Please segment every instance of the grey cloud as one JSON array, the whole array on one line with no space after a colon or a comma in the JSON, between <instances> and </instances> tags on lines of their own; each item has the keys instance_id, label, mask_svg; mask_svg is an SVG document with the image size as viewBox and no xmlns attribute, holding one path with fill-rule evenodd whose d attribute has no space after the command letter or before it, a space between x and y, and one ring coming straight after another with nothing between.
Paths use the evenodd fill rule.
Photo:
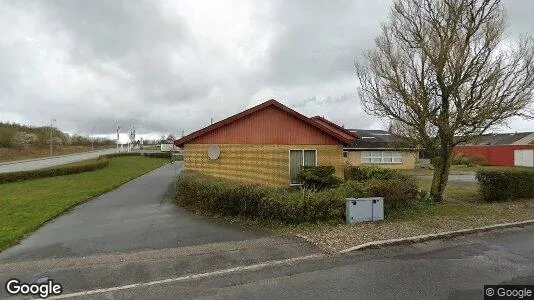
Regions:
<instances>
[{"instance_id":1,"label":"grey cloud","mask_svg":"<svg viewBox=\"0 0 534 300\"><path fill-rule=\"evenodd\" d=\"M321 115L346 126L364 128L383 126L387 122L363 113L356 95L357 81L354 75L353 61L360 58L361 52L373 46L381 22L385 21L392 1L275 0L267 2L251 1L252 24L244 24L258 30L223 42L238 46L238 51L196 35L196 31L184 16L177 13L168 5L182 2L137 0L89 1L82 0L18 1L0 1L0 91L0 117L38 125L47 124L52 117L57 118L59 127L70 132L89 134L94 126L99 134L112 133L118 123L124 126L137 125L139 133L187 133L206 125L212 117L216 121L271 98L278 99L308 116ZM516 37L519 32L533 33L534 19L530 16L534 3L530 0L502 1L510 15L511 35ZM516 130L529 127L526 122L513 121L510 126ZM207 34L217 38L224 35L224 28L217 28ZM206 3L202 11L211 9ZM200 20L208 24L211 19ZM228 19L228 26L235 21Z\"/></svg>"},{"instance_id":2,"label":"grey cloud","mask_svg":"<svg viewBox=\"0 0 534 300\"><path fill-rule=\"evenodd\" d=\"M334 81L342 77L353 76L353 62L355 57L371 44L375 36L379 31L380 21L384 18L388 1L283 1L279 2L277 13L280 31L278 40L273 46L269 62L267 81L271 84L286 86L320 84L326 81Z\"/></svg>"}]
</instances>

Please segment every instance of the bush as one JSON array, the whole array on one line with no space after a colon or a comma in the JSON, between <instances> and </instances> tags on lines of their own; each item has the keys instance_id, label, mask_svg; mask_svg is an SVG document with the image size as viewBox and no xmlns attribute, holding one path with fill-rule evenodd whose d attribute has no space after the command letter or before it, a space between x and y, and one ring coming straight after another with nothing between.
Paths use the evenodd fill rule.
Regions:
<instances>
[{"instance_id":1,"label":"bush","mask_svg":"<svg viewBox=\"0 0 534 300\"><path fill-rule=\"evenodd\" d=\"M481 155L476 155L474 156L470 156L467 165L470 166L483 166L488 165L488 163L485 157Z\"/></svg>"},{"instance_id":2,"label":"bush","mask_svg":"<svg viewBox=\"0 0 534 300\"><path fill-rule=\"evenodd\" d=\"M0 184L41 178L59 176L79 173L91 171L104 168L109 165L109 161L107 157L101 155L96 161L81 165L58 167L28 171L5 173L0 173Z\"/></svg>"},{"instance_id":3,"label":"bush","mask_svg":"<svg viewBox=\"0 0 534 300\"><path fill-rule=\"evenodd\" d=\"M14 147L21 149L26 149L37 142L38 140L37 136L35 134L22 131L19 131L12 135L11 144Z\"/></svg>"},{"instance_id":4,"label":"bush","mask_svg":"<svg viewBox=\"0 0 534 300\"><path fill-rule=\"evenodd\" d=\"M467 165L469 161L469 157L465 156L462 154L458 154L453 156L451 161L451 165Z\"/></svg>"},{"instance_id":5,"label":"bush","mask_svg":"<svg viewBox=\"0 0 534 300\"><path fill-rule=\"evenodd\" d=\"M349 180L364 181L374 179L378 179L387 180L395 178L400 178L402 177L401 173L396 170L376 167L365 167L360 166L356 167L348 167L346 171L346 179Z\"/></svg>"},{"instance_id":6,"label":"bush","mask_svg":"<svg viewBox=\"0 0 534 300\"><path fill-rule=\"evenodd\" d=\"M476 177L479 183L479 190L483 200L488 202L505 201L510 199L529 198L534 198L534 169L518 169L514 170L477 170Z\"/></svg>"},{"instance_id":7,"label":"bush","mask_svg":"<svg viewBox=\"0 0 534 300\"><path fill-rule=\"evenodd\" d=\"M488 165L487 161L485 157L481 155L468 156L460 153L461 154L458 154L454 155L451 161L451 165L466 165L471 167L473 166Z\"/></svg>"},{"instance_id":8,"label":"bush","mask_svg":"<svg viewBox=\"0 0 534 300\"><path fill-rule=\"evenodd\" d=\"M298 175L298 180L302 182L305 188L317 189L321 189L330 188L335 186L339 184L341 180L335 176L335 168L332 166L303 166L301 170Z\"/></svg>"},{"instance_id":9,"label":"bush","mask_svg":"<svg viewBox=\"0 0 534 300\"><path fill-rule=\"evenodd\" d=\"M373 179L367 182L370 196L377 197L384 197L384 210L395 210L412 204L419 199L419 191L416 183L414 179L407 177L409 178L396 178L387 180L379 179Z\"/></svg>"},{"instance_id":10,"label":"bush","mask_svg":"<svg viewBox=\"0 0 534 300\"><path fill-rule=\"evenodd\" d=\"M211 214L229 216L248 217L263 220L278 221L286 223L296 223L335 220L340 221L345 218L345 198L353 197L384 196L385 209L394 209L417 199L418 191L414 183L400 182L401 178L392 181L386 180L380 180L365 182L349 181L342 183L335 188L317 191L305 188L298 190L292 190L256 185L250 185L213 177L189 171L185 171L180 174L177 185L177 201L180 205L197 209L203 212Z\"/></svg>"}]
</instances>

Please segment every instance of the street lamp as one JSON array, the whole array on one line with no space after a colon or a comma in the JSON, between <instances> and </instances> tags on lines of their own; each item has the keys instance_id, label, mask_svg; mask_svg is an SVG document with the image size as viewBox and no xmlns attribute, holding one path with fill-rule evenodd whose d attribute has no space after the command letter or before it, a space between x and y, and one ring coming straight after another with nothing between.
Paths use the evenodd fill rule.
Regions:
<instances>
[{"instance_id":1,"label":"street lamp","mask_svg":"<svg viewBox=\"0 0 534 300\"><path fill-rule=\"evenodd\" d=\"M57 119L51 119L50 132L50 156L52 156L53 152L53 122L57 121L55 120Z\"/></svg>"},{"instance_id":2,"label":"street lamp","mask_svg":"<svg viewBox=\"0 0 534 300\"><path fill-rule=\"evenodd\" d=\"M95 126L92 127L91 136L91 148L93 152L94 150L94 134Z\"/></svg>"}]
</instances>

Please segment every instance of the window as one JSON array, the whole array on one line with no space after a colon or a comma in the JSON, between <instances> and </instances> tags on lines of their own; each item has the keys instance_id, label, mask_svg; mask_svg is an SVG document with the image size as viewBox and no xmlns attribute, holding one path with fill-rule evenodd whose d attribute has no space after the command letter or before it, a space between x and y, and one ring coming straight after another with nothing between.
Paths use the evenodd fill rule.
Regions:
<instances>
[{"instance_id":1,"label":"window","mask_svg":"<svg viewBox=\"0 0 534 300\"><path fill-rule=\"evenodd\" d=\"M316 150L290 150L289 157L289 162L290 184L301 184L297 179L298 174L300 171L302 166L316 166L317 159Z\"/></svg>"},{"instance_id":2,"label":"window","mask_svg":"<svg viewBox=\"0 0 534 300\"><path fill-rule=\"evenodd\" d=\"M348 151L343 151L343 156L344 158L348 158Z\"/></svg>"},{"instance_id":3,"label":"window","mask_svg":"<svg viewBox=\"0 0 534 300\"><path fill-rule=\"evenodd\" d=\"M397 151L362 151L361 156L361 162L368 164L402 164L402 153Z\"/></svg>"}]
</instances>

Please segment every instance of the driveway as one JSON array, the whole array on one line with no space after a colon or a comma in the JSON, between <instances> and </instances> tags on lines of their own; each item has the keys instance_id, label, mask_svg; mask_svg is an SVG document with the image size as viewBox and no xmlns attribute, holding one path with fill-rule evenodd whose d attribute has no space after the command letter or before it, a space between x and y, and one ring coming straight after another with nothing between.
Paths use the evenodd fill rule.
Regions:
<instances>
[{"instance_id":1,"label":"driveway","mask_svg":"<svg viewBox=\"0 0 534 300\"><path fill-rule=\"evenodd\" d=\"M114 149L104 149L106 150L101 150L81 153L49 157L36 159L32 159L19 161L15 161L0 163L0 173L12 172L25 171L44 168L51 167L58 165L64 164L96 158L101 155L113 153L117 150Z\"/></svg>"},{"instance_id":2,"label":"driveway","mask_svg":"<svg viewBox=\"0 0 534 300\"><path fill-rule=\"evenodd\" d=\"M114 191L109 192L75 208L45 225L20 243L0 253L0 262L8 260L55 258L84 256L105 253L160 249L229 241L241 240L265 236L266 233L247 230L237 226L233 226L190 214L171 202L175 192L175 182L182 165L181 163L166 165L152 172L127 183Z\"/></svg>"}]
</instances>

